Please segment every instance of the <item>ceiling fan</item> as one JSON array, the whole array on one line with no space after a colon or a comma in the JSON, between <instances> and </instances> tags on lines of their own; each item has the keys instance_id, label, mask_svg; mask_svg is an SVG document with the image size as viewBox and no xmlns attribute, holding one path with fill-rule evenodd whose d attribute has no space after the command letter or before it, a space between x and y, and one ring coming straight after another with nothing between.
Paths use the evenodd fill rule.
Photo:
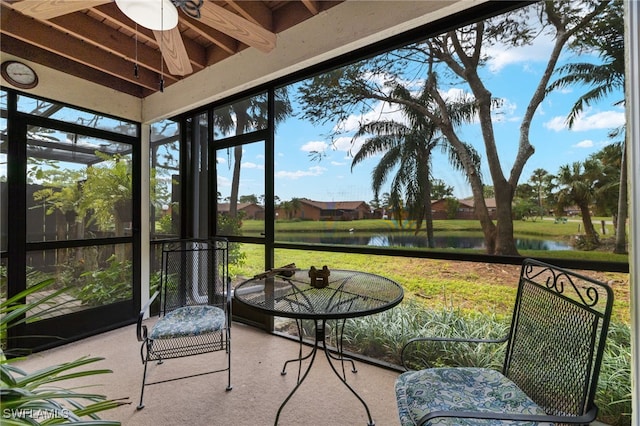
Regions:
<instances>
[{"instance_id":1,"label":"ceiling fan","mask_svg":"<svg viewBox=\"0 0 640 426\"><path fill-rule=\"evenodd\" d=\"M22 0L11 3L12 8L28 16L41 20L46 20L82 10L96 7L114 1L123 14L137 24L152 30L160 49L169 74L179 76L190 75L193 71L190 60L177 24L180 8L183 19L194 19L239 41L266 53L271 51L276 46L276 34L208 0Z\"/></svg>"}]
</instances>

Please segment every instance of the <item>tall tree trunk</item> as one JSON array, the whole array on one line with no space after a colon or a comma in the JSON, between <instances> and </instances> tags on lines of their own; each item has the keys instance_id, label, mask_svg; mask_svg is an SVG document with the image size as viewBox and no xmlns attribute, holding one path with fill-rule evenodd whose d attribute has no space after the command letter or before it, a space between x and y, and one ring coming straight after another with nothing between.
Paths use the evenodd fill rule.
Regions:
<instances>
[{"instance_id":1,"label":"tall tree trunk","mask_svg":"<svg viewBox=\"0 0 640 426\"><path fill-rule=\"evenodd\" d=\"M580 203L579 206L581 212L582 218L586 239L587 249L592 249L598 246L599 242L598 237L591 219L591 215L588 204L584 203Z\"/></svg>"},{"instance_id":2,"label":"tall tree trunk","mask_svg":"<svg viewBox=\"0 0 640 426\"><path fill-rule=\"evenodd\" d=\"M243 149L242 145L239 145L234 148L234 167L232 179L232 184L230 196L230 206L229 213L230 217L235 218L237 217L237 209L239 194L239 190L241 166L242 154ZM235 109L236 121L236 130L235 134L239 135L243 134L248 125L249 117L246 108L243 102L237 104Z\"/></svg>"},{"instance_id":3,"label":"tall tree trunk","mask_svg":"<svg viewBox=\"0 0 640 426\"><path fill-rule=\"evenodd\" d=\"M433 217L431 205L431 196L432 186L431 181L428 175L427 175L425 183L425 189L424 212L426 224L428 248L435 248L434 236L433 223Z\"/></svg>"},{"instance_id":4,"label":"tall tree trunk","mask_svg":"<svg viewBox=\"0 0 640 426\"><path fill-rule=\"evenodd\" d=\"M496 201L496 242L495 249L493 254L500 255L519 255L513 235L513 224L512 209L513 189L506 181L499 185L494 185Z\"/></svg>"},{"instance_id":5,"label":"tall tree trunk","mask_svg":"<svg viewBox=\"0 0 640 426\"><path fill-rule=\"evenodd\" d=\"M627 202L628 191L627 182L626 140L622 148L622 154L620 170L620 178L618 204L618 211L616 227L616 231L615 244L613 252L620 254L627 254L626 241Z\"/></svg>"},{"instance_id":6,"label":"tall tree trunk","mask_svg":"<svg viewBox=\"0 0 640 426\"><path fill-rule=\"evenodd\" d=\"M233 218L237 217L237 211L238 197L240 177L242 154L242 146L240 145L234 148L234 165L230 197L229 215Z\"/></svg>"}]
</instances>

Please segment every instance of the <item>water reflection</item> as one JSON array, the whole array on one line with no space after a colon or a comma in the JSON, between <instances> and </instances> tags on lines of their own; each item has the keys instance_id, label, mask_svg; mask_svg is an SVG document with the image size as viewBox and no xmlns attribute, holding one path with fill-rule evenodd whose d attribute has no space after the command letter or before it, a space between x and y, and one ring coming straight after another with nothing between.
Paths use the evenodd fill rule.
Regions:
<instances>
[{"instance_id":1,"label":"water reflection","mask_svg":"<svg viewBox=\"0 0 640 426\"><path fill-rule=\"evenodd\" d=\"M285 233L277 233L276 240L283 242L292 242L335 245L352 245L386 247L419 248L428 248L426 236L401 233L379 234L357 233L335 234ZM435 236L434 241L434 248L473 249L485 249L483 236ZM516 248L524 250L550 250L554 251L573 250L571 246L565 243L551 240L527 238L516 238Z\"/></svg>"}]
</instances>

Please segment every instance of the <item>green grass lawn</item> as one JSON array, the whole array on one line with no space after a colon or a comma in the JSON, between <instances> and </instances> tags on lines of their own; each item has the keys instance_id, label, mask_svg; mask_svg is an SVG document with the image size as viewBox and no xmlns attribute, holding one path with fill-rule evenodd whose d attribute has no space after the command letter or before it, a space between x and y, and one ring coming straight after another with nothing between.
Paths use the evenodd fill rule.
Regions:
<instances>
[{"instance_id":1,"label":"green grass lawn","mask_svg":"<svg viewBox=\"0 0 640 426\"><path fill-rule=\"evenodd\" d=\"M417 300L428 308L440 309L444 307L451 307L468 312L503 315L510 315L514 302L520 266L516 265L493 264L417 258L317 251L276 249L275 254L275 265L295 264L302 269L327 265L332 269L348 269L365 271L385 276L401 284L405 290L405 298ZM586 275L610 283L615 293L614 312L616 319L628 324L630 314L629 275L624 273L592 271L582 271ZM264 249L262 245L250 244L241 244L241 250L246 256L245 263L240 267L233 265L230 268L236 282L264 271Z\"/></svg>"},{"instance_id":2,"label":"green grass lawn","mask_svg":"<svg viewBox=\"0 0 640 426\"><path fill-rule=\"evenodd\" d=\"M339 234L349 232L352 228L355 233L378 233L385 234L397 232L415 232L415 221L406 221L401 224L394 220L367 219L355 221L316 221L280 220L276 222L276 238L278 233L300 233ZM570 219L566 224L555 224L553 218L546 218L541 220L514 221L514 233L517 237L526 238L530 237L551 240L568 243L577 235L583 224L579 218ZM565 250L521 250L520 254L524 256L551 258L563 258L590 261L628 262L628 255L613 254L608 244L599 249L591 251ZM435 220L434 225L434 235L439 236L483 236L477 220ZM614 235L614 229L610 218L603 218L595 217L593 221L603 240ZM242 227L243 233L247 235L257 235L264 230L264 221L254 220L244 220ZM482 251L470 249L455 249L459 251L482 253ZM606 221L605 232L604 236L600 224L602 220ZM418 235L425 235L424 226ZM430 249L421 248L416 250L426 251ZM432 249L439 251L454 249Z\"/></svg>"}]
</instances>

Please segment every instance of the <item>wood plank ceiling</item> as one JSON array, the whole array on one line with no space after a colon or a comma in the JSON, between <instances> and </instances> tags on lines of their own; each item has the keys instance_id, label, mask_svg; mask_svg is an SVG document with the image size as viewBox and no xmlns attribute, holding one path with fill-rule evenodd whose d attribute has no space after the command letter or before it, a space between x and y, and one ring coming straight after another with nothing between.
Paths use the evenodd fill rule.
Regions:
<instances>
[{"instance_id":1,"label":"wood plank ceiling","mask_svg":"<svg viewBox=\"0 0 640 426\"><path fill-rule=\"evenodd\" d=\"M138 97L145 97L161 89L161 83L167 87L247 48L257 48L266 55L276 46L276 35L344 1L306 0L263 1L243 0L204 0L199 19L190 17L180 10L178 26L173 30L153 31L136 24L124 15L113 0L0 0L0 15L1 51L114 89Z\"/></svg>"}]
</instances>

